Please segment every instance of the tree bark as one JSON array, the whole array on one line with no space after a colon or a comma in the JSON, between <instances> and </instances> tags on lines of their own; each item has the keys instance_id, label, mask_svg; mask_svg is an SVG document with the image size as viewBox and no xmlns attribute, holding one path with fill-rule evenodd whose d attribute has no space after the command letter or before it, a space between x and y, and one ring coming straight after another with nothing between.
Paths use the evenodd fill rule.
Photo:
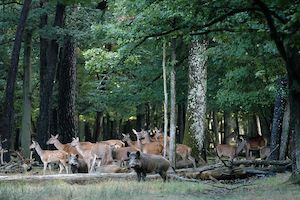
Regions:
<instances>
[{"instance_id":1,"label":"tree bark","mask_svg":"<svg viewBox=\"0 0 300 200\"><path fill-rule=\"evenodd\" d=\"M95 125L93 138L93 142L95 142L99 140L99 139L102 140L103 140L102 137L103 139L102 135L103 131L102 132L103 124L103 111L98 111L96 112ZM100 137L101 135L101 139Z\"/></svg>"},{"instance_id":2,"label":"tree bark","mask_svg":"<svg viewBox=\"0 0 300 200\"><path fill-rule=\"evenodd\" d=\"M287 100L285 107L284 115L283 117L281 137L280 144L279 160L285 160L287 153L288 145L289 141L290 121L290 108L289 103Z\"/></svg>"},{"instance_id":3,"label":"tree bark","mask_svg":"<svg viewBox=\"0 0 300 200\"><path fill-rule=\"evenodd\" d=\"M292 141L293 141L292 145L293 165L293 169L292 171L294 175L300 176L300 88L299 90L300 81L299 77L298 77L300 73L300 60L299 49L293 48L289 47L291 48L288 48L288 60L286 64L288 73L289 96L289 102L291 110L290 117L290 124Z\"/></svg>"},{"instance_id":4,"label":"tree bark","mask_svg":"<svg viewBox=\"0 0 300 200\"><path fill-rule=\"evenodd\" d=\"M166 64L166 43L164 40L163 45L163 59L162 63L163 71L163 78L164 96L164 149L163 156L166 157L167 149L167 141L168 123L168 98L167 85L167 81Z\"/></svg>"},{"instance_id":5,"label":"tree bark","mask_svg":"<svg viewBox=\"0 0 300 200\"><path fill-rule=\"evenodd\" d=\"M178 103L178 120L177 125L178 123L178 133L175 135L177 136L176 139L177 143L181 143L180 144L183 142L185 126L185 116L186 112L185 111L185 107L184 103L180 103L179 105Z\"/></svg>"},{"instance_id":6,"label":"tree bark","mask_svg":"<svg viewBox=\"0 0 300 200\"><path fill-rule=\"evenodd\" d=\"M176 166L175 159L175 152L176 140L175 142L176 136L176 74L175 70L176 60L176 38L172 40L172 62L170 72L170 133L169 152L169 160L171 164L171 166Z\"/></svg>"},{"instance_id":7,"label":"tree bark","mask_svg":"<svg viewBox=\"0 0 300 200\"><path fill-rule=\"evenodd\" d=\"M27 158L31 157L30 156L30 151L29 147L31 143L31 130L32 132L31 123L31 114L32 106L31 108L32 101L31 103L32 87L32 71L31 62L32 40L32 31L30 30L25 32L24 41L24 68L23 89L23 113L22 117L21 138L21 144L23 155Z\"/></svg>"},{"instance_id":8,"label":"tree bark","mask_svg":"<svg viewBox=\"0 0 300 200\"><path fill-rule=\"evenodd\" d=\"M41 43L40 50L41 54L40 61L41 66L40 67L40 112L38 120L37 130L37 134L38 142L44 150L47 139L49 138L49 131L50 115L51 103L55 74L58 61L58 56L59 46L57 40L58 39L54 39L49 41L41 36ZM62 27L64 23L65 9L65 5L57 2L55 19L54 23L54 27ZM44 26L47 24L47 16L42 14L41 19L41 25Z\"/></svg>"},{"instance_id":9,"label":"tree bark","mask_svg":"<svg viewBox=\"0 0 300 200\"><path fill-rule=\"evenodd\" d=\"M219 144L220 144L219 135L219 125L217 117L217 113L214 111L212 114L212 127L214 135L215 138L214 143L215 146Z\"/></svg>"},{"instance_id":10,"label":"tree bark","mask_svg":"<svg viewBox=\"0 0 300 200\"><path fill-rule=\"evenodd\" d=\"M277 94L275 98L274 109L273 120L272 124L271 139L271 145L270 143L271 151L273 151L273 152L270 157L271 160L278 160L279 158L279 149L281 148L276 148L278 144L279 146L280 144L280 140L281 134L280 136L281 130L281 128L284 110L285 102L284 96L284 92L286 84L286 80L284 79L279 79L277 85L278 89L277 90Z\"/></svg>"},{"instance_id":11,"label":"tree bark","mask_svg":"<svg viewBox=\"0 0 300 200\"><path fill-rule=\"evenodd\" d=\"M143 104L139 105L137 107L137 115L136 128L139 132L140 130L145 128L145 105Z\"/></svg>"},{"instance_id":12,"label":"tree bark","mask_svg":"<svg viewBox=\"0 0 300 200\"><path fill-rule=\"evenodd\" d=\"M58 111L58 119L59 129L60 135L62 139L61 142L63 143L67 143L71 142L73 137L78 134L78 129L76 119L75 107L76 87L76 44L72 37L68 35L64 43L64 47L62 51L62 56L59 65L59 84Z\"/></svg>"},{"instance_id":13,"label":"tree bark","mask_svg":"<svg viewBox=\"0 0 300 200\"><path fill-rule=\"evenodd\" d=\"M208 44L206 41L201 42L197 41L193 41L192 46L190 51L189 66L189 89L188 98L187 113L185 129L184 143L192 147L196 147L197 153L201 152L203 145L204 139L204 135L206 127L205 123L206 121L206 102L207 80L207 62L208 58L206 54L206 51Z\"/></svg>"},{"instance_id":14,"label":"tree bark","mask_svg":"<svg viewBox=\"0 0 300 200\"><path fill-rule=\"evenodd\" d=\"M14 124L15 121L14 116L14 93L15 89L16 77L18 69L20 49L21 49L22 37L24 31L27 18L30 10L32 0L25 0L22 9L20 17L17 28L13 47L10 67L8 72L7 79L5 95L4 110L2 123L5 128L2 133L2 137L7 139L7 143L6 141L3 145L3 149L10 149L12 143L11 139L15 129ZM4 161L10 161L10 155L8 152L4 157Z\"/></svg>"},{"instance_id":15,"label":"tree bark","mask_svg":"<svg viewBox=\"0 0 300 200\"><path fill-rule=\"evenodd\" d=\"M232 129L231 123L232 119L231 114L230 112L224 111L224 137L223 144L227 144L229 143L231 138L230 136L231 132L231 127Z\"/></svg>"}]
</instances>

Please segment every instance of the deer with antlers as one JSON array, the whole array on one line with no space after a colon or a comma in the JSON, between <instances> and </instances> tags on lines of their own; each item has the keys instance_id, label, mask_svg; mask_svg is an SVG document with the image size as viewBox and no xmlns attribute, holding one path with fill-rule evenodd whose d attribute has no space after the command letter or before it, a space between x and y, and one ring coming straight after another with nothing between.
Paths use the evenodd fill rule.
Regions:
<instances>
[{"instance_id":1,"label":"deer with antlers","mask_svg":"<svg viewBox=\"0 0 300 200\"><path fill-rule=\"evenodd\" d=\"M29 148L31 149L35 149L38 155L39 155L44 166L43 170L43 174L45 174L47 166L49 167L50 172L51 170L51 165L47 165L51 163L58 162L59 164L60 171L58 172L61 173L65 167L66 173L68 173L68 168L67 163L68 155L66 152L58 150L45 150L41 149L40 145L36 141L32 141L32 143Z\"/></svg>"}]
</instances>

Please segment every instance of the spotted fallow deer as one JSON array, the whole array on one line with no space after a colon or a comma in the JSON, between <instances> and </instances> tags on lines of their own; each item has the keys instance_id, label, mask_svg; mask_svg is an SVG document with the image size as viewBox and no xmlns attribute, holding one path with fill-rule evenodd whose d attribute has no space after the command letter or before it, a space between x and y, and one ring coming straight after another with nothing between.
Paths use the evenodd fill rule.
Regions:
<instances>
[{"instance_id":1,"label":"spotted fallow deer","mask_svg":"<svg viewBox=\"0 0 300 200\"><path fill-rule=\"evenodd\" d=\"M45 174L46 170L47 167L49 163L58 162L59 162L60 171L58 172L61 173L65 167L66 173L68 173L68 168L67 163L68 155L66 152L58 150L45 150L41 149L40 145L35 141L32 141L32 143L29 148L31 149L35 149L38 155L39 155L44 166L43 170L43 174ZM51 172L51 167L49 164L49 169Z\"/></svg>"}]
</instances>

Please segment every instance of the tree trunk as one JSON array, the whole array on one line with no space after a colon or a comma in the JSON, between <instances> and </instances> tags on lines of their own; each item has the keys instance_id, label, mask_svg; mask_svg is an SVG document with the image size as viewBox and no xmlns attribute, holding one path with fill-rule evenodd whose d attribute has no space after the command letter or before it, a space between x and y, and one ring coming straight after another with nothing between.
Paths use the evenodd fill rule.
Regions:
<instances>
[{"instance_id":1,"label":"tree trunk","mask_svg":"<svg viewBox=\"0 0 300 200\"><path fill-rule=\"evenodd\" d=\"M248 119L247 134L248 137L254 137L258 135L258 130L257 125L256 118L254 114L251 114Z\"/></svg>"},{"instance_id":2,"label":"tree trunk","mask_svg":"<svg viewBox=\"0 0 300 200\"><path fill-rule=\"evenodd\" d=\"M287 101L285 106L284 117L283 115L282 126L282 130L281 134L280 147L279 160L285 160L287 153L288 145L289 141L290 121L290 109L289 102Z\"/></svg>"},{"instance_id":3,"label":"tree trunk","mask_svg":"<svg viewBox=\"0 0 300 200\"><path fill-rule=\"evenodd\" d=\"M292 154L293 156L292 161L293 159L293 170L292 170L294 175L300 176L300 91L299 87L300 83L300 60L299 49L289 48L288 49L288 60L286 64L287 69L288 73L289 97L289 102L291 110L290 111L290 125L292 141L293 141L291 150L292 149L293 150Z\"/></svg>"},{"instance_id":4,"label":"tree trunk","mask_svg":"<svg viewBox=\"0 0 300 200\"><path fill-rule=\"evenodd\" d=\"M58 61L58 51L59 47L57 39L52 40L48 41L41 36L41 40L40 51L41 52L40 59L40 65L41 63L40 70L40 111L37 128L37 133L38 141L42 148L45 148L45 144L49 137L49 129L50 117L51 101L52 97L55 74ZM61 4L62 3L57 3L56 10L56 14L54 24L54 26L62 27L64 23L65 9L65 5ZM47 16L42 14L41 19L41 25L44 26L47 24Z\"/></svg>"},{"instance_id":5,"label":"tree trunk","mask_svg":"<svg viewBox=\"0 0 300 200\"><path fill-rule=\"evenodd\" d=\"M183 142L185 126L185 116L186 112L185 111L185 107L184 103L180 103L179 105L178 103L178 123L177 121L178 127L178 132L176 136L177 136L176 139L177 143L181 143L180 144Z\"/></svg>"},{"instance_id":6,"label":"tree trunk","mask_svg":"<svg viewBox=\"0 0 300 200\"><path fill-rule=\"evenodd\" d=\"M163 59L162 63L163 71L163 78L164 96L164 149L163 156L166 157L167 147L167 142L168 124L168 100L167 83L166 65L166 43L164 40L163 45Z\"/></svg>"},{"instance_id":7,"label":"tree trunk","mask_svg":"<svg viewBox=\"0 0 300 200\"><path fill-rule=\"evenodd\" d=\"M32 0L25 0L22 9L19 21L17 28L13 47L10 67L8 71L6 87L5 96L4 108L3 119L1 122L5 128L2 134L2 138L6 138L8 140L3 145L3 149L10 149L12 143L11 138L14 133L14 121L15 123L14 114L14 93L15 89L16 77L18 69L20 49L21 49L22 37L24 31L27 18L30 10ZM4 161L10 161L10 154L6 153L4 157Z\"/></svg>"},{"instance_id":8,"label":"tree trunk","mask_svg":"<svg viewBox=\"0 0 300 200\"><path fill-rule=\"evenodd\" d=\"M29 147L31 143L31 130L32 132L31 123L31 114L32 106L31 108L32 101L31 103L32 87L32 78L31 80L32 74L31 58L32 42L32 33L31 31L27 31L25 32L24 41L24 68L23 89L23 113L22 117L21 138L21 142L22 152L25 157L28 158L30 157L30 151Z\"/></svg>"},{"instance_id":9,"label":"tree trunk","mask_svg":"<svg viewBox=\"0 0 300 200\"><path fill-rule=\"evenodd\" d=\"M72 137L76 137L78 130L76 119L75 107L76 85L76 55L75 51L76 45L74 40L69 35L65 41L61 59L59 66L59 86L58 109L58 117L59 131L62 139L61 143L68 143L72 141Z\"/></svg>"},{"instance_id":10,"label":"tree trunk","mask_svg":"<svg viewBox=\"0 0 300 200\"><path fill-rule=\"evenodd\" d=\"M90 123L86 121L85 123L84 121L84 131L85 141L89 141L89 143L92 139L92 136L89 124Z\"/></svg>"},{"instance_id":11,"label":"tree trunk","mask_svg":"<svg viewBox=\"0 0 300 200\"><path fill-rule=\"evenodd\" d=\"M220 144L219 135L219 125L217 117L217 113L214 111L212 114L212 127L214 135L215 138L214 143L215 146L219 144Z\"/></svg>"},{"instance_id":12,"label":"tree trunk","mask_svg":"<svg viewBox=\"0 0 300 200\"><path fill-rule=\"evenodd\" d=\"M271 138L271 142L270 147L273 152L270 157L271 160L278 160L279 158L279 149L281 148L276 148L278 144L279 146L280 144L280 140L281 134L280 136L283 116L285 103L284 95L284 91L286 84L286 80L284 79L279 79L277 85L278 89L277 90L277 94L275 98L274 109L273 120L272 125Z\"/></svg>"},{"instance_id":13,"label":"tree trunk","mask_svg":"<svg viewBox=\"0 0 300 200\"><path fill-rule=\"evenodd\" d=\"M145 105L143 104L139 105L137 107L137 115L136 128L139 132L140 130L145 128Z\"/></svg>"},{"instance_id":14,"label":"tree trunk","mask_svg":"<svg viewBox=\"0 0 300 200\"><path fill-rule=\"evenodd\" d=\"M57 107L56 109L55 107L51 109L50 113L49 117L50 115L49 131L51 134L55 134L59 133L58 128L58 114Z\"/></svg>"},{"instance_id":15,"label":"tree trunk","mask_svg":"<svg viewBox=\"0 0 300 200\"><path fill-rule=\"evenodd\" d=\"M230 112L224 111L224 137L223 144L228 144L230 141L231 137L230 133L231 135L231 123L232 119L231 114Z\"/></svg>"},{"instance_id":16,"label":"tree trunk","mask_svg":"<svg viewBox=\"0 0 300 200\"><path fill-rule=\"evenodd\" d=\"M170 72L170 133L169 152L169 160L171 164L171 166L176 166L175 159L175 149L176 143L175 139L176 135L176 74L175 70L176 60L176 38L174 39L172 39L172 61Z\"/></svg>"},{"instance_id":17,"label":"tree trunk","mask_svg":"<svg viewBox=\"0 0 300 200\"><path fill-rule=\"evenodd\" d=\"M103 135L102 137L103 130L102 132L103 124L103 111L98 111L96 112L95 125L93 138L93 142L95 142L99 140L103 140ZM100 137L101 135L101 139Z\"/></svg>"},{"instance_id":18,"label":"tree trunk","mask_svg":"<svg viewBox=\"0 0 300 200\"><path fill-rule=\"evenodd\" d=\"M202 150L204 139L206 115L206 102L207 80L207 59L206 50L208 45L206 41L202 42L197 41L193 41L192 46L190 51L189 66L189 89L188 98L187 113L185 129L184 143L192 147L197 147L198 153Z\"/></svg>"}]
</instances>

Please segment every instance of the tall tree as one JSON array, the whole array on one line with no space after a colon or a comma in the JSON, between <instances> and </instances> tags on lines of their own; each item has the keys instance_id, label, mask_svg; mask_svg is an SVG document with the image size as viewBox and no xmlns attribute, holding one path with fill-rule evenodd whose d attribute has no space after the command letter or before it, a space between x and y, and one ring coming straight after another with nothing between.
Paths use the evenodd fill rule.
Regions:
<instances>
[{"instance_id":1,"label":"tall tree","mask_svg":"<svg viewBox=\"0 0 300 200\"><path fill-rule=\"evenodd\" d=\"M206 128L205 124L206 118L206 102L207 80L207 63L208 57L206 53L207 45L208 45L206 41L201 42L196 40L192 42L189 58L189 88L187 110L187 121L186 125L185 138L184 142L188 144L189 140L193 143L189 145L197 147L198 153L202 151L204 140L204 135ZM193 138L192 140L187 138Z\"/></svg>"},{"instance_id":2,"label":"tall tree","mask_svg":"<svg viewBox=\"0 0 300 200\"><path fill-rule=\"evenodd\" d=\"M58 35L57 34L55 39L48 40L41 35L40 50L40 112L38 120L37 129L37 135L39 143L43 149L49 136L50 111L51 107L54 79L57 65L58 61L58 57L59 47L57 39ZM53 26L56 28L58 27L62 27L64 23L65 13L65 5L61 4L62 3L57 3L56 8L56 13ZM47 15L41 15L41 26L44 27L47 23Z\"/></svg>"},{"instance_id":3,"label":"tall tree","mask_svg":"<svg viewBox=\"0 0 300 200\"><path fill-rule=\"evenodd\" d=\"M6 128L3 131L2 136L8 140L7 142L3 144L3 148L8 149L10 149L11 145L13 141L11 141L12 135L13 133L14 135L14 121L15 123L14 114L14 97L16 78L17 73L18 69L20 49L21 49L22 38L26 23L27 17L28 17L31 5L32 0L25 0L22 9L15 36L11 59L11 62L7 77L6 91L4 92L6 93L4 107L4 111L2 123L5 125L1 126ZM6 154L5 158L4 158L7 162L9 159L9 154Z\"/></svg>"},{"instance_id":4,"label":"tall tree","mask_svg":"<svg viewBox=\"0 0 300 200\"><path fill-rule=\"evenodd\" d=\"M284 113L285 105L285 97L284 93L286 84L286 79L278 79L277 82L277 94L275 98L272 127L270 147L273 152L270 156L270 159L277 160L278 160L279 156L280 142L282 127L282 122Z\"/></svg>"},{"instance_id":5,"label":"tall tree","mask_svg":"<svg viewBox=\"0 0 300 200\"><path fill-rule=\"evenodd\" d=\"M164 94L164 150L163 154L165 158L166 157L167 147L167 142L168 124L168 99L167 80L166 63L166 41L164 41L163 44L163 56L162 60L163 76Z\"/></svg>"},{"instance_id":6,"label":"tall tree","mask_svg":"<svg viewBox=\"0 0 300 200\"><path fill-rule=\"evenodd\" d=\"M31 64L32 42L32 31L30 30L26 30L24 36L24 68L23 89L23 113L22 117L21 136L21 145L24 156L29 157L30 155L30 151L28 147L30 146L31 140L31 122L32 100L31 102L32 94L32 68Z\"/></svg>"},{"instance_id":7,"label":"tall tree","mask_svg":"<svg viewBox=\"0 0 300 200\"><path fill-rule=\"evenodd\" d=\"M62 138L62 143L69 143L76 134L77 136L78 130L75 109L76 85L76 44L74 40L71 36L67 36L64 42L64 46L61 52L61 56L59 64L59 94L58 99L59 97L58 104L58 117L59 131Z\"/></svg>"},{"instance_id":8,"label":"tall tree","mask_svg":"<svg viewBox=\"0 0 300 200\"><path fill-rule=\"evenodd\" d=\"M176 49L177 43L176 38L173 38L171 47L172 49L171 61L170 78L170 133L169 152L169 159L173 167L174 165L175 167L175 152L176 140L175 142L176 136L176 74L175 67L177 62L176 53Z\"/></svg>"}]
</instances>

